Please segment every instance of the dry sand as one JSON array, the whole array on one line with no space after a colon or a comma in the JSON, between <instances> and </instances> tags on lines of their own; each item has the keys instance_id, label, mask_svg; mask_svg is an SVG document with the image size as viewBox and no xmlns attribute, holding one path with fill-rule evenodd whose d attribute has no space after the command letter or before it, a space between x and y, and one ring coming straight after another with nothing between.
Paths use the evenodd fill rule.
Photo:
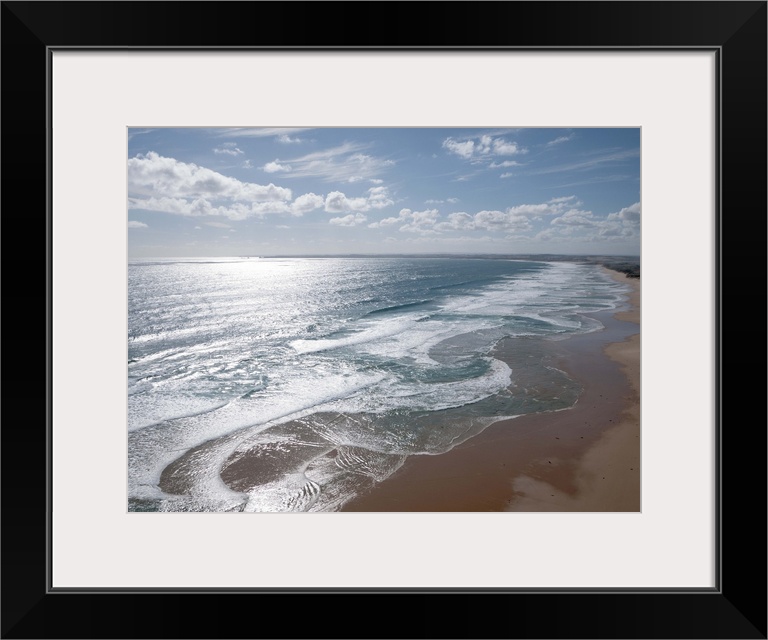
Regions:
<instances>
[{"instance_id":1,"label":"dry sand","mask_svg":"<svg viewBox=\"0 0 768 640\"><path fill-rule=\"evenodd\" d=\"M343 511L431 512L482 511L640 511L640 281L606 269L613 277L634 287L630 298L631 310L601 318L607 329L597 333L575 336L558 344L564 352L556 365L583 384L584 390L573 408L556 412L527 415L493 424L480 434L440 456L411 456L394 475L344 506ZM503 350L496 355L504 358Z\"/></svg>"}]
</instances>

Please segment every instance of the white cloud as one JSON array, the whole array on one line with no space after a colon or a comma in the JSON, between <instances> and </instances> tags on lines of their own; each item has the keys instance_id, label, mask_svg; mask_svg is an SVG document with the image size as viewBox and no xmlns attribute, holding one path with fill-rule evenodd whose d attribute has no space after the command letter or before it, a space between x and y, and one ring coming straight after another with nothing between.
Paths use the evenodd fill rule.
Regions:
<instances>
[{"instance_id":1,"label":"white cloud","mask_svg":"<svg viewBox=\"0 0 768 640\"><path fill-rule=\"evenodd\" d=\"M277 141L282 144L295 144L302 143L304 140L298 137L292 138L287 134L277 135Z\"/></svg>"},{"instance_id":2,"label":"white cloud","mask_svg":"<svg viewBox=\"0 0 768 640\"><path fill-rule=\"evenodd\" d=\"M506 160L498 163L494 161L489 166L490 169L499 168L506 168L514 166L521 166L520 162L514 161L510 161Z\"/></svg>"},{"instance_id":3,"label":"white cloud","mask_svg":"<svg viewBox=\"0 0 768 640\"><path fill-rule=\"evenodd\" d=\"M231 225L226 223L214 222L206 222L205 225L211 227L218 228L231 229Z\"/></svg>"},{"instance_id":4,"label":"white cloud","mask_svg":"<svg viewBox=\"0 0 768 640\"><path fill-rule=\"evenodd\" d=\"M301 216L308 212L322 207L324 203L324 197L313 193L309 193L298 197L293 203L279 202L254 202L249 205L242 203L234 203L218 206L203 198L192 200L180 198L153 198L141 199L133 198L129 199L128 208L132 209L149 210L193 217L208 216L218 216L225 217L231 220L242 220L252 217L260 217L271 214L290 214L296 216ZM211 223L205 223L211 226L230 226Z\"/></svg>"},{"instance_id":5,"label":"white cloud","mask_svg":"<svg viewBox=\"0 0 768 640\"><path fill-rule=\"evenodd\" d=\"M365 211L369 208L366 198L348 198L343 192L337 191L333 191L328 194L325 201L325 211L331 213L338 213L348 211Z\"/></svg>"},{"instance_id":6,"label":"white cloud","mask_svg":"<svg viewBox=\"0 0 768 640\"><path fill-rule=\"evenodd\" d=\"M459 198L453 197L444 200L440 199L429 199L425 201L425 204L440 204L449 203L454 204L459 202Z\"/></svg>"},{"instance_id":7,"label":"white cloud","mask_svg":"<svg viewBox=\"0 0 768 640\"><path fill-rule=\"evenodd\" d=\"M383 183L384 182L382 179L372 178L370 180L371 183L379 185Z\"/></svg>"},{"instance_id":8,"label":"white cloud","mask_svg":"<svg viewBox=\"0 0 768 640\"><path fill-rule=\"evenodd\" d=\"M516 174L510 172L506 172L500 175L500 177L501 179L505 179L511 177L512 177Z\"/></svg>"},{"instance_id":9,"label":"white cloud","mask_svg":"<svg viewBox=\"0 0 768 640\"><path fill-rule=\"evenodd\" d=\"M345 182L371 179L395 164L394 161L369 155L361 152L368 146L354 143L345 143L339 146L311 153L288 160L292 168L291 177L318 177L329 182Z\"/></svg>"},{"instance_id":10,"label":"white cloud","mask_svg":"<svg viewBox=\"0 0 768 640\"><path fill-rule=\"evenodd\" d=\"M421 211L413 211L409 209L401 209L399 216L401 221L405 221L405 224L399 228L400 231L418 233L437 233L434 227L438 217L439 213L437 209L432 209Z\"/></svg>"},{"instance_id":11,"label":"white cloud","mask_svg":"<svg viewBox=\"0 0 768 640\"><path fill-rule=\"evenodd\" d=\"M277 161L273 161L265 164L262 168L262 170L268 173L272 173L284 171L286 172L291 170L291 165L282 165Z\"/></svg>"},{"instance_id":12,"label":"white cloud","mask_svg":"<svg viewBox=\"0 0 768 640\"><path fill-rule=\"evenodd\" d=\"M640 235L641 205L637 202L614 213L609 214L604 222L600 226L599 236L603 238L628 238Z\"/></svg>"},{"instance_id":13,"label":"white cloud","mask_svg":"<svg viewBox=\"0 0 768 640\"><path fill-rule=\"evenodd\" d=\"M451 213L441 220L437 209L430 209L423 211L414 211L402 208L397 217L388 217L368 225L371 228L383 228L400 224L399 231L428 234L461 230L483 230L516 234L533 230L532 221L543 221L545 216L560 216L559 220L556 224L563 228L590 225L595 226L591 212L578 209L579 202L573 195L553 199L546 203L517 205L503 210L483 210L476 213L458 212Z\"/></svg>"},{"instance_id":14,"label":"white cloud","mask_svg":"<svg viewBox=\"0 0 768 640\"><path fill-rule=\"evenodd\" d=\"M624 222L635 223L639 223L640 221L641 210L640 203L638 202L630 206L623 208L618 212L609 214L607 218L609 220L620 220Z\"/></svg>"},{"instance_id":15,"label":"white cloud","mask_svg":"<svg viewBox=\"0 0 768 640\"><path fill-rule=\"evenodd\" d=\"M213 149L214 154L222 154L234 156L240 155L244 153L241 149L237 148L236 143L232 142L226 142L218 147Z\"/></svg>"},{"instance_id":16,"label":"white cloud","mask_svg":"<svg viewBox=\"0 0 768 640\"><path fill-rule=\"evenodd\" d=\"M491 156L506 156L527 153L527 150L503 138L496 138L491 135L484 134L476 137L458 141L450 136L443 141L442 146L450 152L466 160L470 160L474 163L482 161ZM492 162L493 168L500 166L513 166L503 164L499 165Z\"/></svg>"},{"instance_id":17,"label":"white cloud","mask_svg":"<svg viewBox=\"0 0 768 640\"><path fill-rule=\"evenodd\" d=\"M128 186L129 196L148 196L152 198L200 198L210 200L220 200L224 199L242 202L282 201L291 199L291 190L273 185L263 185L240 181L204 167L161 156L153 151L145 155L138 155L128 160Z\"/></svg>"},{"instance_id":18,"label":"white cloud","mask_svg":"<svg viewBox=\"0 0 768 640\"><path fill-rule=\"evenodd\" d=\"M530 175L538 175L554 173L577 170L586 170L603 165L607 163L616 163L634 158L639 156L639 148L618 151L605 153L595 157L567 164L546 167L529 172Z\"/></svg>"},{"instance_id":19,"label":"white cloud","mask_svg":"<svg viewBox=\"0 0 768 640\"><path fill-rule=\"evenodd\" d=\"M399 222L404 221L399 217L389 217L381 220L377 222L372 223L367 226L370 228L380 228L390 226Z\"/></svg>"},{"instance_id":20,"label":"white cloud","mask_svg":"<svg viewBox=\"0 0 768 640\"><path fill-rule=\"evenodd\" d=\"M503 139L497 139L493 141L493 153L497 155L514 155L520 153L525 153L528 151L521 148L514 142L508 142Z\"/></svg>"},{"instance_id":21,"label":"white cloud","mask_svg":"<svg viewBox=\"0 0 768 640\"><path fill-rule=\"evenodd\" d=\"M300 216L305 213L324 207L324 197L311 192L297 197L291 205L292 213L295 215Z\"/></svg>"},{"instance_id":22,"label":"white cloud","mask_svg":"<svg viewBox=\"0 0 768 640\"><path fill-rule=\"evenodd\" d=\"M278 138L310 130L309 128L305 128L267 127L261 128L234 128L228 129L221 133L221 137L273 137L277 136Z\"/></svg>"},{"instance_id":23,"label":"white cloud","mask_svg":"<svg viewBox=\"0 0 768 640\"><path fill-rule=\"evenodd\" d=\"M390 197L387 188L382 186L376 186L378 187L373 187L368 190L368 202L370 207L376 209L381 209L393 204L394 204L393 200Z\"/></svg>"},{"instance_id":24,"label":"white cloud","mask_svg":"<svg viewBox=\"0 0 768 640\"><path fill-rule=\"evenodd\" d=\"M254 166L250 160L248 159L247 159L242 163L242 167L248 169L250 169L254 167Z\"/></svg>"},{"instance_id":25,"label":"white cloud","mask_svg":"<svg viewBox=\"0 0 768 640\"><path fill-rule=\"evenodd\" d=\"M546 203L517 205L503 210L485 210L472 214L464 212L458 212L448 215L446 219L434 225L435 229L439 231L468 230L477 230L481 229L516 233L532 230L531 220L541 221L544 216L562 215L578 204L574 195L560 198L556 198ZM576 219L570 213L567 219L558 224L576 223ZM590 217L592 213L574 210Z\"/></svg>"},{"instance_id":26,"label":"white cloud","mask_svg":"<svg viewBox=\"0 0 768 640\"><path fill-rule=\"evenodd\" d=\"M598 224L593 218L592 212L575 209L570 209L560 216L552 220L551 224L569 227L587 227L592 228L598 226Z\"/></svg>"},{"instance_id":27,"label":"white cloud","mask_svg":"<svg viewBox=\"0 0 768 640\"><path fill-rule=\"evenodd\" d=\"M203 198L190 199L165 197L159 198L152 197L144 199L129 198L128 208L154 211L194 217L203 216L222 216L234 220L243 220L254 215L262 215L266 213L276 213L289 211L288 206L282 202L254 202L249 205L238 202L217 206Z\"/></svg>"},{"instance_id":28,"label":"white cloud","mask_svg":"<svg viewBox=\"0 0 768 640\"><path fill-rule=\"evenodd\" d=\"M477 212L474 217L474 222L475 228L488 230L525 231L532 228L528 218L525 214L517 213L511 208L504 212L494 210Z\"/></svg>"},{"instance_id":29,"label":"white cloud","mask_svg":"<svg viewBox=\"0 0 768 640\"><path fill-rule=\"evenodd\" d=\"M260 203L251 203L251 214L260 217L270 214L277 214L288 213L296 215L290 205L285 202L264 202Z\"/></svg>"},{"instance_id":30,"label":"white cloud","mask_svg":"<svg viewBox=\"0 0 768 640\"><path fill-rule=\"evenodd\" d=\"M398 216L385 218L377 222L369 224L369 228L378 228L390 226L396 224L402 224L400 231L415 231L433 226L438 216L438 211L435 209L419 212L415 212L410 209L405 208L400 210Z\"/></svg>"},{"instance_id":31,"label":"white cloud","mask_svg":"<svg viewBox=\"0 0 768 640\"><path fill-rule=\"evenodd\" d=\"M469 140L462 142L457 141L450 136L443 141L442 146L450 152L455 154L465 159L470 159L473 155L475 146L473 141Z\"/></svg>"},{"instance_id":32,"label":"white cloud","mask_svg":"<svg viewBox=\"0 0 768 640\"><path fill-rule=\"evenodd\" d=\"M548 202L551 203L557 203L568 202L576 200L576 196L571 195L571 196L556 197L549 200Z\"/></svg>"},{"instance_id":33,"label":"white cloud","mask_svg":"<svg viewBox=\"0 0 768 640\"><path fill-rule=\"evenodd\" d=\"M356 226L366 221L368 219L364 214L359 213L355 214L350 214L346 216L342 217L333 218L329 220L329 224L340 226Z\"/></svg>"},{"instance_id":34,"label":"white cloud","mask_svg":"<svg viewBox=\"0 0 768 640\"><path fill-rule=\"evenodd\" d=\"M349 198L342 192L338 191L334 191L328 194L325 201L325 210L330 213L339 213L349 211L367 211L371 209L381 209L394 204L390 196L386 187L380 186L367 189L365 197L359 197Z\"/></svg>"},{"instance_id":35,"label":"white cloud","mask_svg":"<svg viewBox=\"0 0 768 640\"><path fill-rule=\"evenodd\" d=\"M435 228L439 230L456 230L473 229L475 228L473 216L465 212L456 212L448 215L447 221L441 222L435 225Z\"/></svg>"},{"instance_id":36,"label":"white cloud","mask_svg":"<svg viewBox=\"0 0 768 640\"><path fill-rule=\"evenodd\" d=\"M243 182L203 167L178 161L172 158L164 158L153 152L129 160L129 209L143 209L189 216L222 216L234 220L242 220L249 217L285 213L297 216L322 207L324 203L323 196L312 193L304 194L291 203L291 190L271 184L267 186ZM264 166L267 171L287 170L291 168L274 162ZM149 195L143 198L136 195Z\"/></svg>"},{"instance_id":37,"label":"white cloud","mask_svg":"<svg viewBox=\"0 0 768 640\"><path fill-rule=\"evenodd\" d=\"M555 139L548 142L546 146L552 146L560 144L569 141L573 139L575 134L571 134L567 136L561 136Z\"/></svg>"},{"instance_id":38,"label":"white cloud","mask_svg":"<svg viewBox=\"0 0 768 640\"><path fill-rule=\"evenodd\" d=\"M146 228L149 226L146 224L138 221L134 221L132 220L127 223L128 228L134 228L132 229L142 228Z\"/></svg>"}]
</instances>

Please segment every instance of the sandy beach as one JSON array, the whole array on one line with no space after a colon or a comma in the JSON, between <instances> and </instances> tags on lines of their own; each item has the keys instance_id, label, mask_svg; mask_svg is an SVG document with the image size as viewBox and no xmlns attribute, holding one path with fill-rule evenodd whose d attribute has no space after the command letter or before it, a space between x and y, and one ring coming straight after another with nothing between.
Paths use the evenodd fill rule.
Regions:
<instances>
[{"instance_id":1,"label":"sandy beach","mask_svg":"<svg viewBox=\"0 0 768 640\"><path fill-rule=\"evenodd\" d=\"M527 415L494 423L481 433L444 454L411 456L397 472L368 492L347 503L342 511L433 512L489 511L556 512L580 511L625 512L640 511L640 281L606 269L612 277L632 287L629 311L598 315L606 330L577 336L554 344L552 364L583 384L583 391L575 406L567 410ZM494 354L501 359L512 358L509 343L502 341Z\"/></svg>"}]
</instances>

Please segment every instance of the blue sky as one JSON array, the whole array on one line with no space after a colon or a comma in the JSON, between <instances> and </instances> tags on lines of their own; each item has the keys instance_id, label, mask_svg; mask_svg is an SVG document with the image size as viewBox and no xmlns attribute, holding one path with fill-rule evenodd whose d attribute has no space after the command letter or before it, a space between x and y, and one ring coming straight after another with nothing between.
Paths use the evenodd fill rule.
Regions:
<instances>
[{"instance_id":1,"label":"blue sky","mask_svg":"<svg viewBox=\"0 0 768 640\"><path fill-rule=\"evenodd\" d=\"M636 128L526 128L516 129L392 128L133 128L128 131L128 213L129 257L141 257L412 253L491 253L640 254L640 130Z\"/></svg>"}]
</instances>

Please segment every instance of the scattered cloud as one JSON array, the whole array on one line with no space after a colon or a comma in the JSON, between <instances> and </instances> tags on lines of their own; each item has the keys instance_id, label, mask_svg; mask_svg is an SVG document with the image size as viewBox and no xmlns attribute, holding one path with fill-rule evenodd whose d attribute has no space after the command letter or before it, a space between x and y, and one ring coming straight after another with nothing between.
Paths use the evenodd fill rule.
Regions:
<instances>
[{"instance_id":1,"label":"scattered cloud","mask_svg":"<svg viewBox=\"0 0 768 640\"><path fill-rule=\"evenodd\" d=\"M480 136L459 140L449 137L443 141L442 147L449 152L466 160L472 160L481 161L491 156L507 156L527 153L527 149L522 148L515 143L500 137L495 137L486 134Z\"/></svg>"},{"instance_id":2,"label":"scattered cloud","mask_svg":"<svg viewBox=\"0 0 768 640\"><path fill-rule=\"evenodd\" d=\"M396 164L391 160L377 157L361 152L366 149L367 145L356 143L344 143L335 147L310 153L287 160L292 168L291 177L317 177L328 182L355 182L373 178Z\"/></svg>"},{"instance_id":3,"label":"scattered cloud","mask_svg":"<svg viewBox=\"0 0 768 640\"><path fill-rule=\"evenodd\" d=\"M454 197L443 199L429 199L425 201L425 204L439 204L450 203L454 204L460 201L459 199Z\"/></svg>"},{"instance_id":4,"label":"scattered cloud","mask_svg":"<svg viewBox=\"0 0 768 640\"><path fill-rule=\"evenodd\" d=\"M441 219L437 208L423 211L413 211L409 209L402 209L396 217L388 217L368 225L369 228L383 228L400 224L399 230L424 234L462 230L483 230L510 233L519 233L533 230L533 222L541 222L548 216L559 216L557 224L565 226L575 226L581 222L586 226L585 222L591 219L592 213L577 208L580 204L575 196L565 196L552 199L548 202L537 204L523 204L510 207L505 210L482 210L473 214L465 212L454 212ZM631 212L625 212L625 214L632 216Z\"/></svg>"},{"instance_id":5,"label":"scattered cloud","mask_svg":"<svg viewBox=\"0 0 768 640\"><path fill-rule=\"evenodd\" d=\"M346 216L342 217L332 218L328 222L333 225L350 227L359 225L365 222L368 218L363 214L357 213L355 214L350 214Z\"/></svg>"},{"instance_id":6,"label":"scattered cloud","mask_svg":"<svg viewBox=\"0 0 768 640\"><path fill-rule=\"evenodd\" d=\"M287 134L277 135L277 141L282 144L299 144L303 142L303 139L296 137L292 138Z\"/></svg>"},{"instance_id":7,"label":"scattered cloud","mask_svg":"<svg viewBox=\"0 0 768 640\"><path fill-rule=\"evenodd\" d=\"M570 209L560 216L552 220L551 224L569 227L595 227L599 224L594 220L592 212L575 209Z\"/></svg>"},{"instance_id":8,"label":"scattered cloud","mask_svg":"<svg viewBox=\"0 0 768 640\"><path fill-rule=\"evenodd\" d=\"M266 127L260 128L233 128L223 131L219 136L226 137L277 137L279 142L281 137L288 137L293 134L304 132L310 130L310 128Z\"/></svg>"},{"instance_id":9,"label":"scattered cloud","mask_svg":"<svg viewBox=\"0 0 768 640\"><path fill-rule=\"evenodd\" d=\"M130 220L127 224L128 228L135 229L142 228L146 228L149 226L146 224L138 221Z\"/></svg>"},{"instance_id":10,"label":"scattered cloud","mask_svg":"<svg viewBox=\"0 0 768 640\"><path fill-rule=\"evenodd\" d=\"M221 154L234 156L241 155L244 153L242 150L237 147L235 142L226 142L221 145L213 149L214 154L222 155Z\"/></svg>"},{"instance_id":11,"label":"scattered cloud","mask_svg":"<svg viewBox=\"0 0 768 640\"><path fill-rule=\"evenodd\" d=\"M153 151L143 155L128 159L128 194L170 198L191 198L226 199L243 202L256 202L290 200L291 190L273 185L263 185L241 181L196 164L182 162L175 159L161 156Z\"/></svg>"},{"instance_id":12,"label":"scattered cloud","mask_svg":"<svg viewBox=\"0 0 768 640\"><path fill-rule=\"evenodd\" d=\"M404 232L423 233L436 233L434 226L439 214L438 209L430 209L422 211L413 211L410 209L405 208L400 210L398 216L385 218L377 222L368 225L369 228L382 228L398 224L400 224L399 230Z\"/></svg>"},{"instance_id":13,"label":"scattered cloud","mask_svg":"<svg viewBox=\"0 0 768 640\"><path fill-rule=\"evenodd\" d=\"M495 139L492 145L494 154L499 155L514 155L520 153L526 153L526 150L521 148L515 143L506 141L502 139Z\"/></svg>"},{"instance_id":14,"label":"scattered cloud","mask_svg":"<svg viewBox=\"0 0 768 640\"><path fill-rule=\"evenodd\" d=\"M291 165L282 165L277 161L273 161L265 164L262 168L262 170L268 173L282 172L287 172L291 170Z\"/></svg>"},{"instance_id":15,"label":"scattered cloud","mask_svg":"<svg viewBox=\"0 0 768 640\"><path fill-rule=\"evenodd\" d=\"M639 201L630 206L623 208L618 212L609 214L607 218L609 220L620 220L632 224L639 224L641 215L641 207Z\"/></svg>"},{"instance_id":16,"label":"scattered cloud","mask_svg":"<svg viewBox=\"0 0 768 640\"><path fill-rule=\"evenodd\" d=\"M204 168L151 154L146 156L129 159L129 189L131 193L151 193L168 195L153 195L144 198L133 196L129 198L129 209L143 209L190 216L221 216L236 220L273 213L287 213L297 216L322 207L324 203L323 196L312 193L302 195L290 204L291 191L271 184L267 186L241 182ZM211 226L230 227L221 223L207 223Z\"/></svg>"},{"instance_id":17,"label":"scattered cloud","mask_svg":"<svg viewBox=\"0 0 768 640\"><path fill-rule=\"evenodd\" d=\"M484 210L472 215L462 212L449 215L447 223L438 224L438 229L442 230L455 229L478 229L494 231L523 231L532 228L528 217L523 214L515 213L511 208L506 211L492 210Z\"/></svg>"},{"instance_id":18,"label":"scattered cloud","mask_svg":"<svg viewBox=\"0 0 768 640\"><path fill-rule=\"evenodd\" d=\"M436 225L436 229L445 231L452 230L474 229L474 220L473 216L465 212L457 212L447 215L447 221L441 222Z\"/></svg>"},{"instance_id":19,"label":"scattered cloud","mask_svg":"<svg viewBox=\"0 0 768 640\"><path fill-rule=\"evenodd\" d=\"M386 187L380 186L370 188L366 191L366 195L362 197L348 197L343 192L337 191L330 192L325 199L325 211L331 213L338 213L350 211L368 211L371 209L382 209L395 203L390 196Z\"/></svg>"},{"instance_id":20,"label":"scattered cloud","mask_svg":"<svg viewBox=\"0 0 768 640\"><path fill-rule=\"evenodd\" d=\"M551 147L571 140L576 136L573 133L567 136L561 136L554 139L548 142L545 146Z\"/></svg>"},{"instance_id":21,"label":"scattered cloud","mask_svg":"<svg viewBox=\"0 0 768 640\"><path fill-rule=\"evenodd\" d=\"M442 146L450 152L463 158L468 159L472 157L475 150L475 146L472 140L461 142L457 141L450 137L443 141Z\"/></svg>"},{"instance_id":22,"label":"scattered cloud","mask_svg":"<svg viewBox=\"0 0 768 640\"><path fill-rule=\"evenodd\" d=\"M146 129L140 130L134 129L130 129L128 135L128 141L129 141L136 136L141 135L152 133L155 129Z\"/></svg>"},{"instance_id":23,"label":"scattered cloud","mask_svg":"<svg viewBox=\"0 0 768 640\"><path fill-rule=\"evenodd\" d=\"M241 220L254 215L259 216L268 213L292 212L288 203L292 197L291 190L271 184L265 185L241 181L204 167L161 156L154 151L128 159L128 208L149 210L188 216L222 216L234 220Z\"/></svg>"},{"instance_id":24,"label":"scattered cloud","mask_svg":"<svg viewBox=\"0 0 768 640\"><path fill-rule=\"evenodd\" d=\"M557 185L555 185L555 188L568 188L590 184L596 184L610 182L618 182L630 180L638 181L638 176L632 176L624 174L617 174L615 175L598 175L588 179Z\"/></svg>"},{"instance_id":25,"label":"scattered cloud","mask_svg":"<svg viewBox=\"0 0 768 640\"><path fill-rule=\"evenodd\" d=\"M248 204L237 202L218 206L203 198L190 199L165 197L159 198L152 197L143 199L129 198L128 208L153 211L193 217L208 216L220 216L235 220L243 220L253 216L261 216L271 213L291 213L289 205L284 202L255 202Z\"/></svg>"},{"instance_id":26,"label":"scattered cloud","mask_svg":"<svg viewBox=\"0 0 768 640\"><path fill-rule=\"evenodd\" d=\"M542 175L561 172L570 171L589 170L607 164L614 164L624 160L628 160L639 156L640 150L635 148L606 153L590 158L570 163L552 166L543 167L532 171L528 171L528 175Z\"/></svg>"},{"instance_id":27,"label":"scattered cloud","mask_svg":"<svg viewBox=\"0 0 768 640\"><path fill-rule=\"evenodd\" d=\"M434 227L439 213L437 209L432 209L421 211L412 211L409 209L404 209L400 211L400 218L405 220L407 223L400 227L399 230L405 232L422 233L436 233Z\"/></svg>"},{"instance_id":28,"label":"scattered cloud","mask_svg":"<svg viewBox=\"0 0 768 640\"><path fill-rule=\"evenodd\" d=\"M325 201L322 195L318 195L311 192L310 193L304 194L296 198L291 205L292 213L295 215L300 216L311 211L322 208Z\"/></svg>"},{"instance_id":29,"label":"scattered cloud","mask_svg":"<svg viewBox=\"0 0 768 640\"><path fill-rule=\"evenodd\" d=\"M603 238L626 238L640 236L641 206L639 202L608 215L605 222L600 227L599 236Z\"/></svg>"}]
</instances>

